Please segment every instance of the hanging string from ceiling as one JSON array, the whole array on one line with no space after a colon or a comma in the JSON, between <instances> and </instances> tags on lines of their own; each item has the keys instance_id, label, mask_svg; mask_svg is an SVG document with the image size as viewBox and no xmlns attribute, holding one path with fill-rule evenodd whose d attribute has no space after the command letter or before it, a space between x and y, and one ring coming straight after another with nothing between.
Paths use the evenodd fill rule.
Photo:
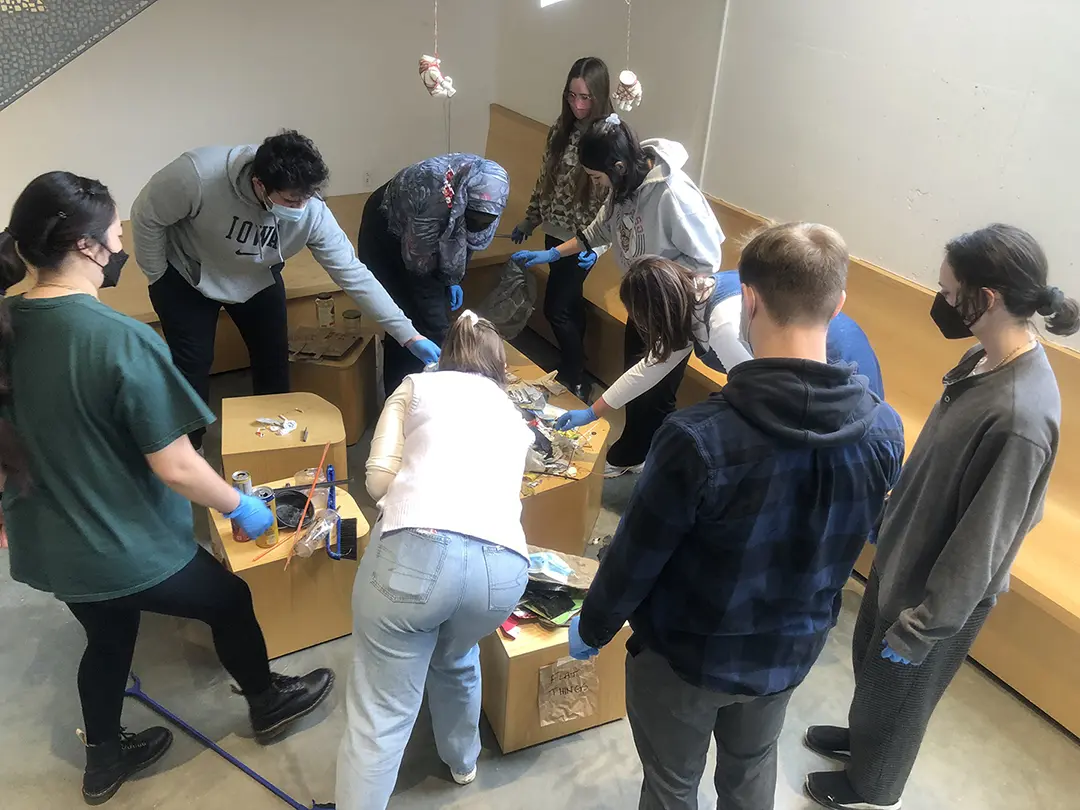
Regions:
<instances>
[{"instance_id":1,"label":"hanging string from ceiling","mask_svg":"<svg viewBox=\"0 0 1080 810\"><path fill-rule=\"evenodd\" d=\"M426 89L432 97L445 99L445 121L448 151L450 151L451 135L451 98L456 94L457 90L454 86L452 78L443 74L439 54L438 38L439 32L438 28L439 6L438 0L434 0L434 40L433 55L423 55L419 63L419 74Z\"/></svg>"}]
</instances>

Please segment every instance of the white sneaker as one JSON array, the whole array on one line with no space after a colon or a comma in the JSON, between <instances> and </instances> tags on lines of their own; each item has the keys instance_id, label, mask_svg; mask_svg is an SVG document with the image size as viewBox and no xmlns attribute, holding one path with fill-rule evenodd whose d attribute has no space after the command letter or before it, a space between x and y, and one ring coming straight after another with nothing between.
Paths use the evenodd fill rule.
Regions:
<instances>
[{"instance_id":1,"label":"white sneaker","mask_svg":"<svg viewBox=\"0 0 1080 810\"><path fill-rule=\"evenodd\" d=\"M616 466L609 463L605 463L603 477L609 479L620 477L627 474L640 474L643 470L645 465L644 462L637 465L626 467Z\"/></svg>"},{"instance_id":2,"label":"white sneaker","mask_svg":"<svg viewBox=\"0 0 1080 810\"><path fill-rule=\"evenodd\" d=\"M463 786L470 784L474 781L477 775L477 768L475 765L474 768L467 774L462 775L452 771L452 777L457 784Z\"/></svg>"}]
</instances>

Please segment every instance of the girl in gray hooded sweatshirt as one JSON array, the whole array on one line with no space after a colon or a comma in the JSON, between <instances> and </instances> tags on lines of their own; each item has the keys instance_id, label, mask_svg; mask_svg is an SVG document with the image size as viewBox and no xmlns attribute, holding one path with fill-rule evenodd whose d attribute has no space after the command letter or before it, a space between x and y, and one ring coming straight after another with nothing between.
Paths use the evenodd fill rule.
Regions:
<instances>
[{"instance_id":1,"label":"girl in gray hooded sweatshirt","mask_svg":"<svg viewBox=\"0 0 1080 810\"><path fill-rule=\"evenodd\" d=\"M615 114L593 124L580 139L580 162L594 182L613 191L593 223L576 237L546 252L521 251L512 258L527 268L577 254L581 266L587 270L597 262L597 249L610 247L622 274L642 256L660 256L701 274L712 274L720 269L724 235L707 199L682 169L689 157L682 145L659 138L639 142L632 129ZM626 426L621 438L609 449L605 477L640 472L655 432L675 407L677 391L685 372L687 358L677 365L658 385L626 406ZM624 365L629 370L648 353L633 320L628 320L624 335Z\"/></svg>"}]
</instances>

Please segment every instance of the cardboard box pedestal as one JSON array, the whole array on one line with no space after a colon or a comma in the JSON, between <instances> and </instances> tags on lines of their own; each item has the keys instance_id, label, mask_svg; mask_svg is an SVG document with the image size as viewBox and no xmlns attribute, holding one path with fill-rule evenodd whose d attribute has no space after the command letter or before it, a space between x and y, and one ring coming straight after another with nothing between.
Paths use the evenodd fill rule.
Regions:
<instances>
[{"instance_id":1,"label":"cardboard box pedestal","mask_svg":"<svg viewBox=\"0 0 1080 810\"><path fill-rule=\"evenodd\" d=\"M334 465L337 480L348 478L346 436L341 412L333 405L313 393L296 392L288 394L223 399L221 423L223 473L227 481L234 471L244 470L250 473L253 483L257 486L269 481L286 481L299 471L318 466L326 442L330 442L326 463ZM273 418L281 415L296 421L299 425L293 433L282 437L267 431L261 437L257 435L256 418ZM304 428L308 428L308 442L303 441Z\"/></svg>"},{"instance_id":2,"label":"cardboard box pedestal","mask_svg":"<svg viewBox=\"0 0 1080 810\"><path fill-rule=\"evenodd\" d=\"M233 540L230 521L214 510L208 510L214 553L229 570L241 577L251 589L256 614L265 637L270 658L275 658L350 634L352 630L351 595L358 563L350 560L333 560L323 550L306 559L294 559L286 570L287 548L285 544L260 559L256 559L266 551L253 542L237 543ZM342 489L337 489L337 506L342 518L357 518L358 556L362 556L364 538L370 527L353 498ZM281 529L282 540L292 537L291 530ZM273 487L283 486L286 481L266 482Z\"/></svg>"},{"instance_id":3,"label":"cardboard box pedestal","mask_svg":"<svg viewBox=\"0 0 1080 810\"><path fill-rule=\"evenodd\" d=\"M375 345L372 333L364 333L361 341L339 358L324 357L317 360L290 358L291 387L293 391L313 393L336 407L342 415L345 431L345 441L348 446L355 444L378 415Z\"/></svg>"},{"instance_id":4,"label":"cardboard box pedestal","mask_svg":"<svg viewBox=\"0 0 1080 810\"><path fill-rule=\"evenodd\" d=\"M564 629L549 631L532 622L521 626L521 634L516 640L509 640L498 631L480 641L483 692L482 697L483 711L494 731L502 752L507 753L559 738L620 719L625 716L625 645L631 634L630 626L625 626L594 660L599 681L597 711L591 715L546 726L542 725L539 705L541 669L569 656L568 631Z\"/></svg>"}]
</instances>

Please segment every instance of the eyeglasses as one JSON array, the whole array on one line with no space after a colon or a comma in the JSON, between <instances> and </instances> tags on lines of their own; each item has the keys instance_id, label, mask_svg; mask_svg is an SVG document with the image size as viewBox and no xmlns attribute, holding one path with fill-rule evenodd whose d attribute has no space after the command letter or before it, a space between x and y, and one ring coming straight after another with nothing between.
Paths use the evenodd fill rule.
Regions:
<instances>
[{"instance_id":1,"label":"eyeglasses","mask_svg":"<svg viewBox=\"0 0 1080 810\"><path fill-rule=\"evenodd\" d=\"M567 91L566 96L567 101L572 104L578 101L585 103L591 103L595 98L589 94L577 94L571 91Z\"/></svg>"}]
</instances>

